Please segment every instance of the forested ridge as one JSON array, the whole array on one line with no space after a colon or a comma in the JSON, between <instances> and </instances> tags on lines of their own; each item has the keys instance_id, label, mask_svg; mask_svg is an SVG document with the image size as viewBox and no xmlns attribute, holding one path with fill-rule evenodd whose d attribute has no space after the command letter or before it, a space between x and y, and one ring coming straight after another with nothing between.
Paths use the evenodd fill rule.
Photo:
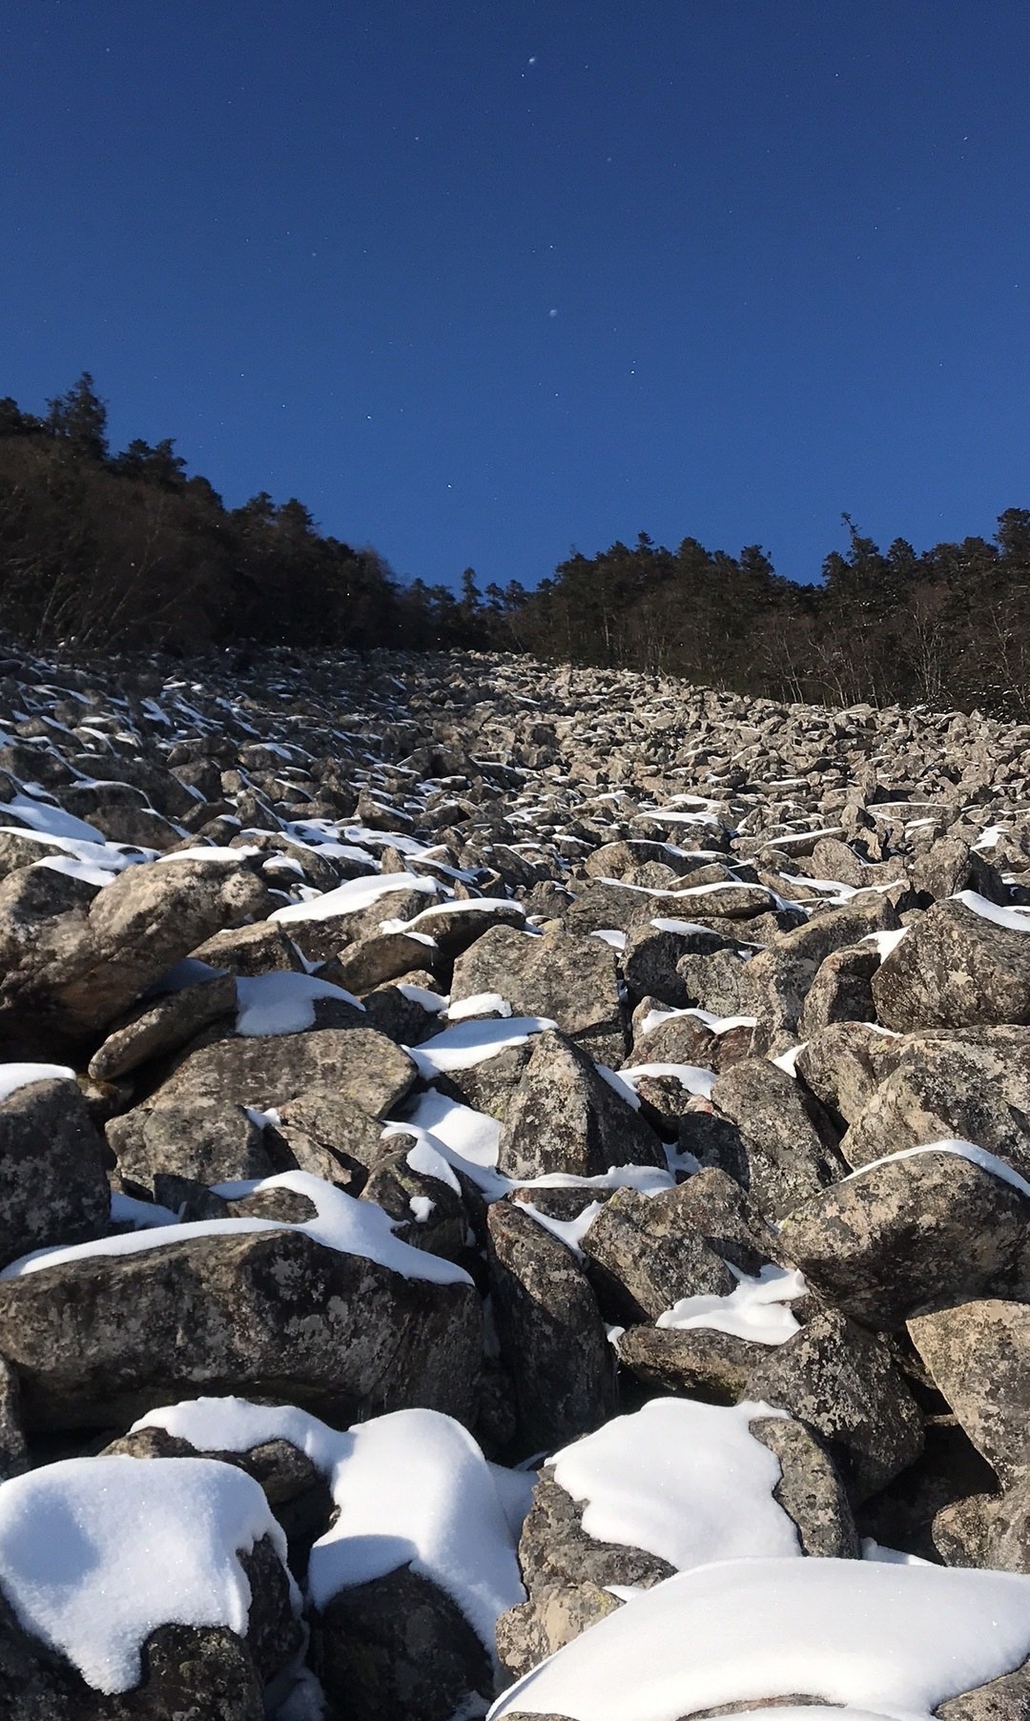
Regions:
<instances>
[{"instance_id":1,"label":"forested ridge","mask_svg":"<svg viewBox=\"0 0 1030 1721\"><path fill-rule=\"evenodd\" d=\"M688 538L671 550L641 534L635 545L615 544L591 558L575 552L531 592L518 583L481 588L468 568L459 590L398 581L380 554L321 533L306 506L294 497L279 505L265 492L230 510L204 476L190 475L171 438L152 444L138 438L117 454L108 445L106 410L87 372L40 417L0 398L0 612L3 628L35 645L81 649L157 647L179 653L267 644L319 647L468 647L519 652L575 663L663 672L748 694L839 705L895 702L1030 716L1030 508L1003 511L994 541L974 536L919 552L901 538L882 551L846 514L849 548L827 555L820 584L803 584L777 574L761 546L747 546L735 557Z\"/></svg>"}]
</instances>

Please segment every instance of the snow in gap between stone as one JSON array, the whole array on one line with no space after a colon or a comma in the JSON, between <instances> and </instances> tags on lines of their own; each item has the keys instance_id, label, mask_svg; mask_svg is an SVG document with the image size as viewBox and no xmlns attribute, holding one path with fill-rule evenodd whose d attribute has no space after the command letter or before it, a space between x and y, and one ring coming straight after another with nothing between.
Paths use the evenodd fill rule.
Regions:
<instances>
[{"instance_id":1,"label":"snow in gap between stone","mask_svg":"<svg viewBox=\"0 0 1030 1721\"><path fill-rule=\"evenodd\" d=\"M403 872L354 879L304 902L285 906L275 910L267 917L272 922L287 923L326 918L358 912L373 905L384 895L398 891L414 891L433 896L440 894L441 887L437 881L409 873Z\"/></svg>"},{"instance_id":2,"label":"snow in gap between stone","mask_svg":"<svg viewBox=\"0 0 1030 1721\"><path fill-rule=\"evenodd\" d=\"M227 1627L241 1637L247 1634L251 1589L238 1557L267 1535L285 1565L287 1543L259 1485L241 1470L206 1459L147 1459L113 1456L57 1461L0 1485L0 1585L23 1627L68 1657L93 1689L112 1695L138 1685L142 1676L140 1649L147 1637L165 1622L201 1627ZM291 1579L291 1597L298 1612L301 1600Z\"/></svg>"},{"instance_id":3,"label":"snow in gap between stone","mask_svg":"<svg viewBox=\"0 0 1030 1721\"><path fill-rule=\"evenodd\" d=\"M779 1721L793 1714L801 1721L820 1715L855 1721L855 1711L897 1718L927 1717L942 1701L1018 1667L1030 1654L1030 1577L993 1571L846 1560L801 1558L724 1561L677 1574L604 1619L504 1692L490 1711L489 1721L511 1713L558 1714L576 1721L670 1721L706 1709L801 1693L819 1697L822 1706L760 1710Z\"/></svg>"},{"instance_id":4,"label":"snow in gap between stone","mask_svg":"<svg viewBox=\"0 0 1030 1721\"><path fill-rule=\"evenodd\" d=\"M660 1315L655 1323L657 1327L683 1330L700 1329L715 1330L753 1342L768 1345L780 1345L801 1329L788 1303L807 1294L807 1286L800 1271L784 1269L771 1264L762 1268L757 1277L745 1275L728 1263L739 1282L728 1295L700 1294L681 1299Z\"/></svg>"},{"instance_id":5,"label":"snow in gap between stone","mask_svg":"<svg viewBox=\"0 0 1030 1721\"><path fill-rule=\"evenodd\" d=\"M446 1008L445 1016L448 1023L480 1016L493 1016L507 1019L512 1017L512 1005L499 993L477 993L449 1003Z\"/></svg>"},{"instance_id":6,"label":"snow in gap between stone","mask_svg":"<svg viewBox=\"0 0 1030 1721\"><path fill-rule=\"evenodd\" d=\"M31 829L51 837L69 839L95 845L105 846L105 838L100 830L47 802L32 799L25 795L17 794L4 806L5 815L13 815Z\"/></svg>"},{"instance_id":7,"label":"snow in gap between stone","mask_svg":"<svg viewBox=\"0 0 1030 1721\"><path fill-rule=\"evenodd\" d=\"M980 894L970 890L965 890L957 893L950 899L958 902L979 917L1006 929L1025 933L1030 931L1030 908L1006 907L994 903Z\"/></svg>"},{"instance_id":8,"label":"snow in gap between stone","mask_svg":"<svg viewBox=\"0 0 1030 1721\"><path fill-rule=\"evenodd\" d=\"M306 1196L316 1208L315 1218L301 1222L245 1217L199 1221L146 1229L78 1244L37 1250L9 1264L0 1271L0 1279L13 1278L70 1262L96 1257L132 1254L185 1242L271 1231L301 1231L317 1243L343 1253L362 1256L410 1279L422 1279L440 1283L472 1283L467 1273L457 1265L406 1244L394 1235L394 1221L375 1203L360 1201L309 1173L291 1171L264 1180L218 1184L214 1191L227 1199L239 1199L258 1192L281 1188Z\"/></svg>"},{"instance_id":9,"label":"snow in gap between stone","mask_svg":"<svg viewBox=\"0 0 1030 1721\"><path fill-rule=\"evenodd\" d=\"M153 1410L133 1426L137 1429L155 1425L203 1450L242 1452L280 1438L303 1451L327 1477L339 1515L335 1524L313 1545L308 1572L308 1593L321 1610L338 1591L374 1580L410 1563L416 1572L439 1585L455 1602L492 1654L497 1615L525 1599L508 1515L517 1495L527 1509L531 1482L499 1479L471 1435L452 1418L428 1409L408 1409L378 1417L340 1433L299 1409L258 1405L233 1397L203 1398Z\"/></svg>"},{"instance_id":10,"label":"snow in gap between stone","mask_svg":"<svg viewBox=\"0 0 1030 1721\"><path fill-rule=\"evenodd\" d=\"M436 1074L468 1068L495 1056L507 1047L524 1044L533 1036L557 1026L553 1020L537 1017L513 1017L507 1020L485 1019L456 1024L416 1047L403 1047L423 1077L431 1081Z\"/></svg>"},{"instance_id":11,"label":"snow in gap between stone","mask_svg":"<svg viewBox=\"0 0 1030 1721\"><path fill-rule=\"evenodd\" d=\"M727 1408L680 1399L658 1397L633 1414L620 1416L551 1457L556 1483L583 1506L582 1522L585 1532L598 1541L642 1549L682 1570L724 1558L802 1556L795 1524L772 1496L782 1477L778 1458L749 1432L752 1419L783 1419L784 1413L765 1404L746 1402Z\"/></svg>"},{"instance_id":12,"label":"snow in gap between stone","mask_svg":"<svg viewBox=\"0 0 1030 1721\"><path fill-rule=\"evenodd\" d=\"M334 999L363 1012L366 1007L349 991L311 975L288 971L278 971L252 977L239 977L236 982L237 1007L236 1032L244 1036L280 1035L306 1031L314 1026L316 1019L315 1003L319 999Z\"/></svg>"},{"instance_id":13,"label":"snow in gap between stone","mask_svg":"<svg viewBox=\"0 0 1030 1721\"><path fill-rule=\"evenodd\" d=\"M707 1068L685 1064L669 1064L656 1062L639 1064L624 1068L617 1073L621 1083L626 1085L633 1093L635 1102L639 1107L639 1100L636 1095L636 1085L643 1077L669 1077L676 1080L683 1090L693 1095L710 1098L717 1079L716 1073ZM598 1066L600 1073L606 1074L602 1067Z\"/></svg>"}]
</instances>

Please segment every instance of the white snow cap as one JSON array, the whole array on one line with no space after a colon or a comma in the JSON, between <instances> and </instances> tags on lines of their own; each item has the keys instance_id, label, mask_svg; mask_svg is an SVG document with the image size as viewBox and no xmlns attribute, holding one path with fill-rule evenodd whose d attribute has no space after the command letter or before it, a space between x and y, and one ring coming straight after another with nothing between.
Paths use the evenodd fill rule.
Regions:
<instances>
[{"instance_id":1,"label":"white snow cap","mask_svg":"<svg viewBox=\"0 0 1030 1721\"><path fill-rule=\"evenodd\" d=\"M275 910L268 917L272 922L288 923L333 917L357 912L371 906L385 895L400 891L415 891L427 895L438 895L442 889L437 881L406 872L358 878L304 902L288 905Z\"/></svg>"},{"instance_id":2,"label":"white snow cap","mask_svg":"<svg viewBox=\"0 0 1030 1721\"><path fill-rule=\"evenodd\" d=\"M339 1514L334 1525L313 1546L307 1580L312 1601L322 1610L338 1591L382 1577L404 1565L439 1585L458 1606L492 1654L497 1616L525 1599L515 1553L515 1534L505 1512L516 1492L525 1508L526 1481L487 1463L473 1437L453 1419L434 1410L410 1409L384 1415L340 1433L300 1409L258 1405L233 1397L201 1399L153 1410L133 1426L138 1429L156 1425L204 1450L243 1452L278 1438L289 1442L307 1455L327 1476Z\"/></svg>"},{"instance_id":3,"label":"white snow cap","mask_svg":"<svg viewBox=\"0 0 1030 1721\"><path fill-rule=\"evenodd\" d=\"M287 971L277 971L253 977L241 977L236 981L237 1006L236 1033L246 1036L280 1035L306 1031L314 1026L316 1019L315 1005L318 999L334 999L364 1012L365 1007L358 998L345 989L310 975Z\"/></svg>"},{"instance_id":4,"label":"white snow cap","mask_svg":"<svg viewBox=\"0 0 1030 1721\"><path fill-rule=\"evenodd\" d=\"M729 1295L700 1294L681 1299L659 1316L655 1326L682 1330L699 1328L720 1331L756 1343L778 1346L799 1331L799 1323L789 1307L790 1302L807 1294L807 1286L800 1271L784 1269L770 1264L761 1269L757 1278L738 1273L738 1283Z\"/></svg>"},{"instance_id":5,"label":"white snow cap","mask_svg":"<svg viewBox=\"0 0 1030 1721\"><path fill-rule=\"evenodd\" d=\"M683 1399L653 1399L638 1412L613 1419L596 1432L563 1449L552 1459L557 1483L578 1502L586 1502L582 1523L587 1534L600 1541L644 1549L681 1570L718 1560L747 1556L801 1557L795 1525L772 1496L782 1476L777 1457L749 1432L752 1419L784 1416L763 1403L742 1403L728 1409Z\"/></svg>"},{"instance_id":6,"label":"white snow cap","mask_svg":"<svg viewBox=\"0 0 1030 1721\"><path fill-rule=\"evenodd\" d=\"M563 1715L575 1721L669 1721L714 1707L803 1693L846 1708L772 1708L769 1718L794 1714L802 1721L819 1714L855 1721L855 1710L878 1716L927 1716L940 1702L1018 1667L1030 1654L1030 1577L992 1571L847 1560L803 1559L742 1559L707 1565L668 1579L608 1616L504 1692L490 1712L490 1721L514 1712Z\"/></svg>"},{"instance_id":7,"label":"white snow cap","mask_svg":"<svg viewBox=\"0 0 1030 1721\"><path fill-rule=\"evenodd\" d=\"M279 1187L306 1196L316 1208L315 1217L299 1223L255 1217L226 1218L154 1227L74 1245L45 1248L21 1257L0 1270L0 1279L19 1277L65 1263L93 1257L132 1254L189 1241L279 1230L302 1231L314 1241L342 1253L363 1256L408 1278L429 1280L439 1283L470 1283L468 1273L454 1263L412 1247L394 1235L395 1222L376 1203L360 1201L332 1185L308 1173L293 1171L263 1180L215 1185L215 1193L234 1200Z\"/></svg>"},{"instance_id":8,"label":"white snow cap","mask_svg":"<svg viewBox=\"0 0 1030 1721\"><path fill-rule=\"evenodd\" d=\"M0 1484L0 1584L22 1627L68 1657L93 1689L112 1695L138 1685L142 1676L140 1649L147 1637L165 1622L201 1627L223 1626L245 1637L251 1600L250 1586L238 1557L267 1535L285 1565L286 1541L257 1482L240 1470L208 1459L147 1459L113 1456L58 1461ZM298 1612L300 1598L291 1582L291 1592Z\"/></svg>"},{"instance_id":9,"label":"white snow cap","mask_svg":"<svg viewBox=\"0 0 1030 1721\"><path fill-rule=\"evenodd\" d=\"M23 1087L46 1081L61 1079L75 1080L75 1071L69 1067L46 1063L14 1062L0 1064L0 1103Z\"/></svg>"},{"instance_id":10,"label":"white snow cap","mask_svg":"<svg viewBox=\"0 0 1030 1721\"><path fill-rule=\"evenodd\" d=\"M424 1078L431 1081L438 1074L471 1067L497 1055L507 1047L522 1045L533 1036L558 1026L553 1020L535 1017L512 1017L505 1019L477 1019L458 1023L415 1047L404 1047Z\"/></svg>"}]
</instances>

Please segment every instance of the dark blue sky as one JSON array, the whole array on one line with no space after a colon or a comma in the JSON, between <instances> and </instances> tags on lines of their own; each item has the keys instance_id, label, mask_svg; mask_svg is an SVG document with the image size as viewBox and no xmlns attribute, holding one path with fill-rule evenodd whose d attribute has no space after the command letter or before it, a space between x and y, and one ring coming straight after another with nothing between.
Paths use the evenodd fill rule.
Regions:
<instances>
[{"instance_id":1,"label":"dark blue sky","mask_svg":"<svg viewBox=\"0 0 1030 1721\"><path fill-rule=\"evenodd\" d=\"M260 489L306 501L325 530L379 548L402 576L454 582L469 563L485 581L537 581L575 546L587 554L643 530L671 545L687 534L729 551L761 541L782 574L813 579L827 550L843 544L842 509L880 541L990 535L1001 508L1030 505L1030 9L1023 0L173 0L169 0L9 0L0 17L0 390L34 411L88 367L109 404L112 441L169 436L234 506Z\"/></svg>"}]
</instances>

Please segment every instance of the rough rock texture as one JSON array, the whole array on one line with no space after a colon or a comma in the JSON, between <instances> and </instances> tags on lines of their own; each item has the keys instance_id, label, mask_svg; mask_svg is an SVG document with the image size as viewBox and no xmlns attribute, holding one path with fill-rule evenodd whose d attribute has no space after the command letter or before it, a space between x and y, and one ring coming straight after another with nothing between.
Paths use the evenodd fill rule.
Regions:
<instances>
[{"instance_id":1,"label":"rough rock texture","mask_svg":"<svg viewBox=\"0 0 1030 1721\"><path fill-rule=\"evenodd\" d=\"M104 1234L109 1224L109 1192L105 1168L104 1144L93 1123L85 1100L73 1081L51 1079L21 1087L0 1102L0 1267L35 1249L53 1245L76 1243Z\"/></svg>"},{"instance_id":2,"label":"rough rock texture","mask_svg":"<svg viewBox=\"0 0 1030 1721\"><path fill-rule=\"evenodd\" d=\"M576 937L555 926L540 937L508 926L494 926L477 939L455 962L451 990L452 999L459 1000L480 994L501 994L517 1015L533 1015L553 1020L566 1035L597 1061L616 1066L625 1054L626 1039L615 954L599 940Z\"/></svg>"},{"instance_id":3,"label":"rough rock texture","mask_svg":"<svg viewBox=\"0 0 1030 1721\"><path fill-rule=\"evenodd\" d=\"M489 1211L490 1284L496 1323L515 1384L521 1445L527 1454L555 1447L601 1425L616 1409L614 1358L592 1289L570 1252L526 1214L506 1203L497 1203Z\"/></svg>"},{"instance_id":4,"label":"rough rock texture","mask_svg":"<svg viewBox=\"0 0 1030 1721\"><path fill-rule=\"evenodd\" d=\"M338 1592L318 1617L315 1630L315 1662L327 1696L358 1721L447 1721L475 1696L488 1701L494 1687L490 1656L452 1600L437 1587L405 1566L380 1579Z\"/></svg>"},{"instance_id":5,"label":"rough rock texture","mask_svg":"<svg viewBox=\"0 0 1030 1721\"><path fill-rule=\"evenodd\" d=\"M563 1035L553 1032L539 1036L505 1112L498 1167L517 1180L555 1172L592 1176L629 1164L664 1166L664 1156L659 1140L628 1103L597 1072L591 1060Z\"/></svg>"},{"instance_id":6,"label":"rough rock texture","mask_svg":"<svg viewBox=\"0 0 1030 1721\"><path fill-rule=\"evenodd\" d=\"M1030 942L1023 931L993 922L956 899L933 903L885 960L871 982L879 1019L885 1026L904 1032L937 1027L959 1028L1004 1023L1030 1023Z\"/></svg>"},{"instance_id":7,"label":"rough rock texture","mask_svg":"<svg viewBox=\"0 0 1030 1721\"><path fill-rule=\"evenodd\" d=\"M1030 1303L982 1298L911 1319L907 1328L921 1358L974 1445L992 1466L1003 1483L1019 1480L1030 1463Z\"/></svg>"},{"instance_id":8,"label":"rough rock texture","mask_svg":"<svg viewBox=\"0 0 1030 1721\"><path fill-rule=\"evenodd\" d=\"M132 1420L154 1406L198 1393L278 1396L340 1423L417 1403L469 1420L474 1402L481 1336L478 1301L471 1285L409 1280L363 1257L338 1253L292 1230L190 1240L125 1256L95 1256L0 1282L0 1353L14 1365L21 1381L23 1417L27 1428L107 1427Z\"/></svg>"},{"instance_id":9,"label":"rough rock texture","mask_svg":"<svg viewBox=\"0 0 1030 1721\"><path fill-rule=\"evenodd\" d=\"M590 1261L601 1300L629 1321L654 1320L679 1299L700 1294L729 1295L736 1281L723 1260L684 1219L679 1189L648 1198L629 1188L617 1190L591 1223L582 1240L582 1249Z\"/></svg>"},{"instance_id":10,"label":"rough rock texture","mask_svg":"<svg viewBox=\"0 0 1030 1721\"><path fill-rule=\"evenodd\" d=\"M739 1128L745 1146L748 1171L748 1188L755 1204L767 1218L777 1219L806 1196L836 1181L847 1169L836 1147L835 1135L829 1123L799 1089L791 1077L765 1059L751 1058L735 1064L720 1076L711 1094L716 1110Z\"/></svg>"},{"instance_id":11,"label":"rough rock texture","mask_svg":"<svg viewBox=\"0 0 1030 1721\"><path fill-rule=\"evenodd\" d=\"M942 1300L964 1300L988 1294L1020 1294L1026 1285L1030 1195L955 1153L929 1150L881 1162L806 1200L780 1223L780 1247L802 1270L813 1289L842 1311L873 1329L895 1329L922 1308Z\"/></svg>"},{"instance_id":12,"label":"rough rock texture","mask_svg":"<svg viewBox=\"0 0 1030 1721\"><path fill-rule=\"evenodd\" d=\"M756 1364L747 1380L744 1397L786 1410L825 1442L855 1506L880 1490L918 1457L923 1445L922 1417L903 1379L881 1341L841 1315L829 1312L814 1317L801 1331Z\"/></svg>"}]
</instances>

